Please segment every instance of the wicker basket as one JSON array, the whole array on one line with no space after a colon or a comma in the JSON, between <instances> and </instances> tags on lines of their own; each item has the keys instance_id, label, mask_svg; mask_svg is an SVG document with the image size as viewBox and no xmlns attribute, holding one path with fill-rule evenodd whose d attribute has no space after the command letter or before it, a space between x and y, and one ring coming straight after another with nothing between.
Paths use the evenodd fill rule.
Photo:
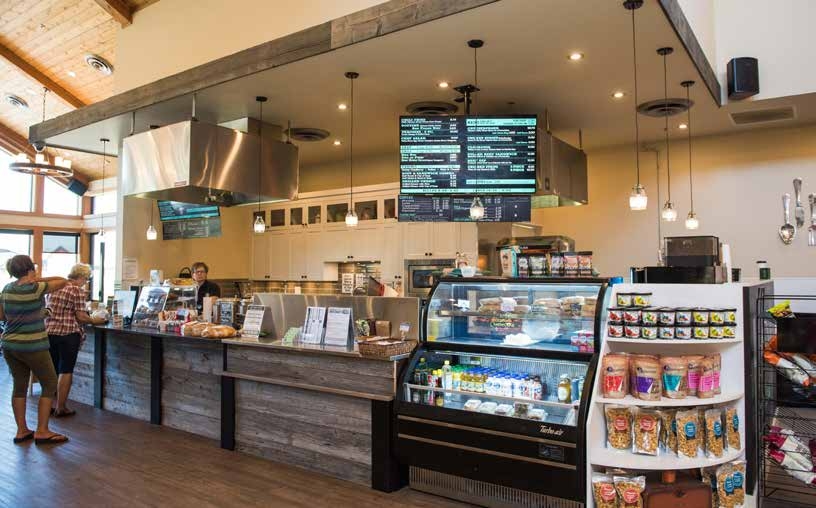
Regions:
<instances>
[{"instance_id":1,"label":"wicker basket","mask_svg":"<svg viewBox=\"0 0 816 508\"><path fill-rule=\"evenodd\" d=\"M374 358L381 358L385 359L400 355L409 354L417 345L417 341L413 340L407 340L393 339L377 337L364 341L358 343L359 352L362 356Z\"/></svg>"}]
</instances>

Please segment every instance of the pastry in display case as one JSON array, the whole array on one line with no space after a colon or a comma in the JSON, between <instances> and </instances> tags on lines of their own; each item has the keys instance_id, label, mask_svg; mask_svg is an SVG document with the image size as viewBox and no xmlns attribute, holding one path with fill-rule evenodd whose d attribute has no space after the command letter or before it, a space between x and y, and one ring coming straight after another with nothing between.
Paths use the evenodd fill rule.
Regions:
<instances>
[{"instance_id":1,"label":"pastry in display case","mask_svg":"<svg viewBox=\"0 0 816 508\"><path fill-rule=\"evenodd\" d=\"M585 424L590 395L584 387L592 387L597 359L596 352L602 314L606 308L607 280L583 278L550 279L448 278L437 281L422 312L421 341L402 377L397 404L397 455L411 470L411 479L440 473L520 491L520 495L548 496L580 502L585 496Z\"/></svg>"},{"instance_id":2,"label":"pastry in display case","mask_svg":"<svg viewBox=\"0 0 816 508\"><path fill-rule=\"evenodd\" d=\"M187 279L174 279L161 286L146 286L141 289L132 320L132 326L136 328L162 328L162 323L182 323L196 318L196 297L197 285L191 280L186 284Z\"/></svg>"}]
</instances>

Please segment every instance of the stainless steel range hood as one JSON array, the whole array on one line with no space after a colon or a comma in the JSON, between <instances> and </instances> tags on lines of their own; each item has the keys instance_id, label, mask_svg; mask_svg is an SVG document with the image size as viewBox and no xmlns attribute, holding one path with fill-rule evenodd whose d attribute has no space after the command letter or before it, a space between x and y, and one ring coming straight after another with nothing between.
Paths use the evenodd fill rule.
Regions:
<instances>
[{"instance_id":1,"label":"stainless steel range hood","mask_svg":"<svg viewBox=\"0 0 816 508\"><path fill-rule=\"evenodd\" d=\"M538 134L538 154L537 191L532 198L532 208L540 208L583 205L588 203L588 190L587 159L586 154L583 150L576 148L557 138L542 128Z\"/></svg>"},{"instance_id":2,"label":"stainless steel range hood","mask_svg":"<svg viewBox=\"0 0 816 508\"><path fill-rule=\"evenodd\" d=\"M264 138L262 172L259 180L259 136L197 121L185 121L134 135L124 139L120 160L123 195L202 204L214 204L228 206L257 201L259 197L263 201L289 200L296 196L298 185L298 149L295 145Z\"/></svg>"}]
</instances>

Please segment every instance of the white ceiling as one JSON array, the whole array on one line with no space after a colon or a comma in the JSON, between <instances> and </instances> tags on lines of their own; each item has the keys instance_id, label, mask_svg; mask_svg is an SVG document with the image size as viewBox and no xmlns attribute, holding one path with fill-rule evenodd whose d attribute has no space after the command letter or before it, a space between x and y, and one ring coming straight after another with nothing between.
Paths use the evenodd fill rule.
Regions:
<instances>
[{"instance_id":1,"label":"white ceiling","mask_svg":"<svg viewBox=\"0 0 816 508\"><path fill-rule=\"evenodd\" d=\"M302 166L338 161L346 157L349 111L339 111L336 104L349 101L349 84L343 73L351 69L361 74L355 85L355 157L371 154L397 153L398 119L408 103L430 100L452 101L458 95L452 89L442 90L435 85L443 79L453 86L473 82L473 51L466 46L467 39L482 38L486 44L479 52L479 92L473 113L549 113L552 130L566 141L577 143L577 129L581 129L586 150L634 142L633 79L630 14L618 0L504 0L495 3L198 92L198 117L204 121L221 122L244 116L257 117L256 95L268 96L263 119L267 122L296 127L317 127L333 133L327 141L300 144ZM691 90L693 130L695 135L735 132L753 127L734 127L728 112L790 104L796 105L798 119L781 125L816 121L816 95L718 106L706 88L656 0L649 0L636 12L639 86L639 102L663 98L663 65L656 48L673 45L675 53L668 57L669 96L685 97L680 81L691 79L698 82ZM161 114L142 111L137 114L137 130L144 130L150 122L180 120L189 115L189 98L182 98L152 108ZM641 138L645 143L663 138L663 119L640 117ZM677 126L685 117L670 118L671 136L686 137ZM580 62L569 61L567 55L576 50L586 55ZM618 89L628 94L621 100L612 100L611 93ZM343 139L344 146L333 147L332 139Z\"/></svg>"}]
</instances>

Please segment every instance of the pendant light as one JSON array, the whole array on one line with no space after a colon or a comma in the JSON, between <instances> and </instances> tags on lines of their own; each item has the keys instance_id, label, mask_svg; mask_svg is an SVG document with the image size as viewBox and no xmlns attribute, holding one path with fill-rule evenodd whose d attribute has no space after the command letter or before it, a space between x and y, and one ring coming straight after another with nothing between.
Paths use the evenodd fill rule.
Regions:
<instances>
[{"instance_id":1,"label":"pendant light","mask_svg":"<svg viewBox=\"0 0 816 508\"><path fill-rule=\"evenodd\" d=\"M690 109L691 111L690 92L690 87L694 85L695 81L684 81L680 84L686 89L687 101L687 128L688 140L689 162L689 177L690 199L690 210L685 221L685 227L689 230L697 230L699 227L699 220L694 210L693 193L692 155L691 126Z\"/></svg>"},{"instance_id":2,"label":"pendant light","mask_svg":"<svg viewBox=\"0 0 816 508\"><path fill-rule=\"evenodd\" d=\"M102 143L102 191L101 196L104 201L105 193L105 171L107 162L106 155L106 151L107 143L111 141L107 138L100 138L100 142ZM104 243L106 239L105 237L104 220L105 216L104 213L101 216L101 222L100 229L98 235L98 240L100 243Z\"/></svg>"},{"instance_id":3,"label":"pendant light","mask_svg":"<svg viewBox=\"0 0 816 508\"><path fill-rule=\"evenodd\" d=\"M466 113L469 117L471 113L472 95L479 91L478 84L478 49L484 46L484 41L480 39L474 39L468 41L467 45L474 50L474 82L472 87L464 89L464 98ZM471 220L479 220L484 218L485 212L484 204L479 196L474 196L469 211L469 216Z\"/></svg>"},{"instance_id":4,"label":"pendant light","mask_svg":"<svg viewBox=\"0 0 816 508\"><path fill-rule=\"evenodd\" d=\"M257 203L258 212L261 212L261 183L263 163L263 139L262 135L263 119L263 104L267 101L267 97L263 96L257 96L256 101L259 106L259 126L258 130L259 144L258 184L258 205ZM255 215L253 226L253 232L260 235L266 231L266 225L263 213L259 213Z\"/></svg>"},{"instance_id":5,"label":"pendant light","mask_svg":"<svg viewBox=\"0 0 816 508\"><path fill-rule=\"evenodd\" d=\"M667 187L668 185L667 199L663 207L661 214L662 220L669 222L675 222L678 216L677 211L671 199L671 181L670 158L670 145L668 123L669 112L668 107L667 74L667 56L673 53L673 47L658 48L657 53L663 57L664 77L664 112L665 124L664 128L667 163Z\"/></svg>"},{"instance_id":6,"label":"pendant light","mask_svg":"<svg viewBox=\"0 0 816 508\"><path fill-rule=\"evenodd\" d=\"M150 200L150 224L146 232L146 239L150 241L157 240L157 231L153 224L154 214L153 212L154 204L152 200Z\"/></svg>"},{"instance_id":7,"label":"pendant light","mask_svg":"<svg viewBox=\"0 0 816 508\"><path fill-rule=\"evenodd\" d=\"M346 72L345 77L350 81L350 107L351 111L350 116L349 153L350 196L349 203L349 207L345 219L345 223L347 227L356 227L358 224L358 217L354 208L353 191L353 151L354 129L354 116L355 112L354 103L354 81L359 77L359 73L355 72Z\"/></svg>"},{"instance_id":8,"label":"pendant light","mask_svg":"<svg viewBox=\"0 0 816 508\"><path fill-rule=\"evenodd\" d=\"M631 210L636 211L641 211L647 209L648 199L645 188L640 184L639 145L639 123L637 107L638 103L637 59L635 23L635 10L639 9L643 4L643 0L626 0L622 3L626 9L631 11L633 52L634 84L634 105L635 127L635 137L636 171L637 177L636 184L633 188L629 198L629 205Z\"/></svg>"},{"instance_id":9,"label":"pendant light","mask_svg":"<svg viewBox=\"0 0 816 508\"><path fill-rule=\"evenodd\" d=\"M34 145L36 153L33 163L25 153L19 153L8 166L10 170L20 173L50 177L69 178L73 177L72 162L60 156L55 157L53 164L49 162L47 156L44 152L46 144ZM44 87L43 91L42 114L42 122L45 122L46 106L46 97L49 90Z\"/></svg>"}]
</instances>

